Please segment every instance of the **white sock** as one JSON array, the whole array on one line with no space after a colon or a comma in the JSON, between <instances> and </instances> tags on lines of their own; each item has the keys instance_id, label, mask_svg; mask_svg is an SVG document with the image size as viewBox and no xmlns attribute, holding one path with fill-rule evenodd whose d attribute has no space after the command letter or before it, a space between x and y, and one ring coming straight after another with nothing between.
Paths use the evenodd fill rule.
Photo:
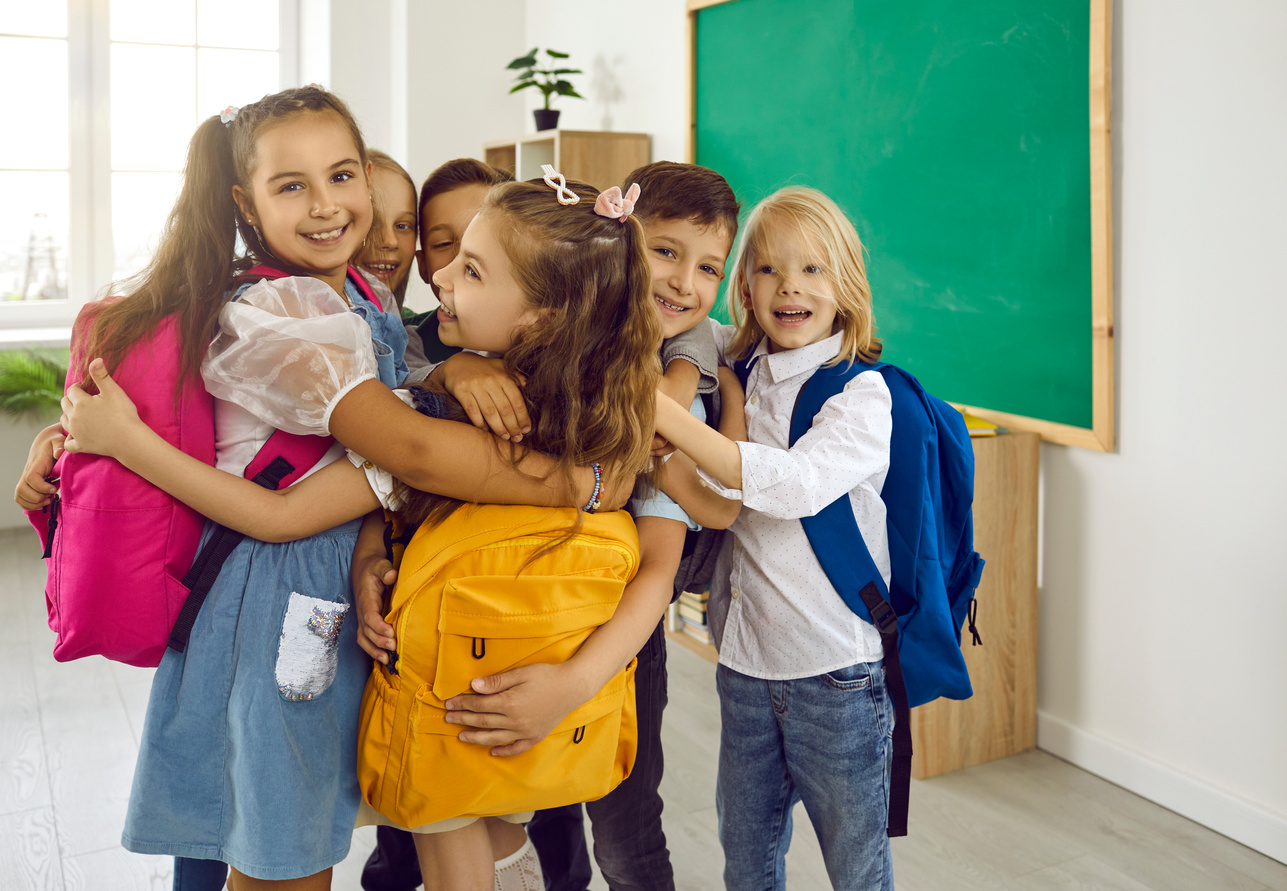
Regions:
<instances>
[{"instance_id":1,"label":"white sock","mask_svg":"<svg viewBox=\"0 0 1287 891\"><path fill-rule=\"evenodd\" d=\"M544 881L535 847L529 837L520 849L513 854L495 863L495 874L494 891L544 891Z\"/></svg>"}]
</instances>

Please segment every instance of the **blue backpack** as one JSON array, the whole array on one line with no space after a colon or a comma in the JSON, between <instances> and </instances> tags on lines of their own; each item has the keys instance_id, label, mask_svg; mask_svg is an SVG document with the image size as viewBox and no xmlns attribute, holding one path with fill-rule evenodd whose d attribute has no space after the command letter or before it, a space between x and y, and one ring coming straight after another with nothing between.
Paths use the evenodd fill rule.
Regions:
<instances>
[{"instance_id":1,"label":"blue backpack","mask_svg":"<svg viewBox=\"0 0 1287 891\"><path fill-rule=\"evenodd\" d=\"M905 835L911 760L910 709L938 698L966 699L973 693L960 645L961 629L967 618L974 645L982 643L974 623L974 594L985 563L973 547L972 509L974 464L972 447L962 416L947 403L927 393L913 375L889 363L851 363L819 368L801 389L792 416L789 439L791 446L811 427L816 413L856 375L872 369L881 373L892 395L890 463L881 495L886 506L892 579L887 588L859 532L847 492L814 516L801 519L806 536L829 580L851 610L880 630L884 648L886 681L896 712L888 836ZM744 387L753 359L734 365Z\"/></svg>"}]
</instances>

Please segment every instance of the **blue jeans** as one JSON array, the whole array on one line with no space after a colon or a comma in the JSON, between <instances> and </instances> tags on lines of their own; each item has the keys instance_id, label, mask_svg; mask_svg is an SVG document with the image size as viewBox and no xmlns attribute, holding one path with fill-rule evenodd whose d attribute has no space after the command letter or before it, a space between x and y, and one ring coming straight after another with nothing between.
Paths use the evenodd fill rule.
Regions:
<instances>
[{"instance_id":1,"label":"blue jeans","mask_svg":"<svg viewBox=\"0 0 1287 891\"><path fill-rule=\"evenodd\" d=\"M886 690L882 663L858 664L818 676L782 681L756 679L719 664L716 675L722 722L717 788L719 835L725 858L724 879L728 891L785 890L785 856L791 840L793 805L802 800L817 835L832 887L844 891L893 891L892 860L886 831L892 748L893 708Z\"/></svg>"}]
</instances>

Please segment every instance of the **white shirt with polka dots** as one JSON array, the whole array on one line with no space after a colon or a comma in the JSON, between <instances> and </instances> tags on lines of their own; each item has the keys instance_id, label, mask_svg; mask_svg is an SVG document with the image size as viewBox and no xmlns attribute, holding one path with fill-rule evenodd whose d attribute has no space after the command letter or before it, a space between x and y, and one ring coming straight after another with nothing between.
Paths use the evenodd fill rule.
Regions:
<instances>
[{"instance_id":1,"label":"white shirt with polka dots","mask_svg":"<svg viewBox=\"0 0 1287 891\"><path fill-rule=\"evenodd\" d=\"M889 464L892 400L882 375L875 371L859 373L821 407L810 430L788 448L791 416L800 390L816 369L838 355L842 334L795 350L768 353L766 339L755 350L746 389L746 413L749 442L739 443L743 469L741 490L728 490L705 472L702 479L727 497L742 498L744 508L732 527L732 544L725 546L711 588L710 619L722 663L746 675L768 679L789 679L814 676L858 663L881 660L882 648L878 630L852 612L834 589L814 553L800 522L847 493L860 531L876 565L888 585L890 570L885 508L880 496ZM721 350L731 338L731 327L716 331Z\"/></svg>"}]
</instances>

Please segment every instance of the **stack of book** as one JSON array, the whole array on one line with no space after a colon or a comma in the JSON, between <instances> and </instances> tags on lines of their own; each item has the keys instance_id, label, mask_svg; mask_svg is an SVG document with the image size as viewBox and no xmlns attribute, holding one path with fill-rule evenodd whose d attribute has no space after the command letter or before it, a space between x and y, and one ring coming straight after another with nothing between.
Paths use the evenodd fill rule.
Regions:
<instances>
[{"instance_id":1,"label":"stack of book","mask_svg":"<svg viewBox=\"0 0 1287 891\"><path fill-rule=\"evenodd\" d=\"M709 591L703 591L699 593L685 591L681 593L674 606L679 618L680 625L679 630L704 643L711 643L711 636L707 619L707 602Z\"/></svg>"},{"instance_id":2,"label":"stack of book","mask_svg":"<svg viewBox=\"0 0 1287 891\"><path fill-rule=\"evenodd\" d=\"M971 437L980 437L993 436L1007 431L1003 428L961 409L968 432Z\"/></svg>"}]
</instances>

